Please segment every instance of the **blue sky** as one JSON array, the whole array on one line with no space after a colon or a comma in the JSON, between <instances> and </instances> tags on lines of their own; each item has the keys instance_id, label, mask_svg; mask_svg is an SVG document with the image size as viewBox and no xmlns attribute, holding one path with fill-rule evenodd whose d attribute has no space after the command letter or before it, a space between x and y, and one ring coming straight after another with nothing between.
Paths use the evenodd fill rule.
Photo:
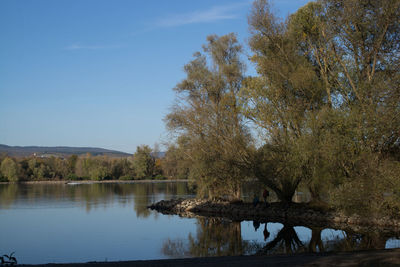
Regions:
<instances>
[{"instance_id":1,"label":"blue sky","mask_svg":"<svg viewBox=\"0 0 400 267\"><path fill-rule=\"evenodd\" d=\"M219 1L204 0L200 1L174 0L164 1L105 0L1 0L0 8L0 143L10 145L71 146L92 146L134 152L139 144L163 143L169 141L162 118L168 113L174 99L173 87L184 78L183 66L191 60L194 52L200 50L209 34L221 35L234 32L245 47L249 36L247 20L252 1L245 0ZM274 6L282 16L295 11L308 0L274 0Z\"/></svg>"}]
</instances>

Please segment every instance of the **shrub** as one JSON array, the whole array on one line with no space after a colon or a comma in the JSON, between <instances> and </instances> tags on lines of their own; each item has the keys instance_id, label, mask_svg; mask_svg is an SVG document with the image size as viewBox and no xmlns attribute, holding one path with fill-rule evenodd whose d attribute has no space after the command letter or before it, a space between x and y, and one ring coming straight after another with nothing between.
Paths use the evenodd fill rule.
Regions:
<instances>
[{"instance_id":1,"label":"shrub","mask_svg":"<svg viewBox=\"0 0 400 267\"><path fill-rule=\"evenodd\" d=\"M119 180L134 180L133 177L132 177L128 175L124 175L120 177L119 176Z\"/></svg>"},{"instance_id":2,"label":"shrub","mask_svg":"<svg viewBox=\"0 0 400 267\"><path fill-rule=\"evenodd\" d=\"M8 179L0 174L0 182L8 182Z\"/></svg>"},{"instance_id":3,"label":"shrub","mask_svg":"<svg viewBox=\"0 0 400 267\"><path fill-rule=\"evenodd\" d=\"M68 175L67 178L69 180L82 180L75 174L72 173Z\"/></svg>"},{"instance_id":4,"label":"shrub","mask_svg":"<svg viewBox=\"0 0 400 267\"><path fill-rule=\"evenodd\" d=\"M157 175L152 179L157 180L166 180L166 177L160 174Z\"/></svg>"},{"instance_id":5,"label":"shrub","mask_svg":"<svg viewBox=\"0 0 400 267\"><path fill-rule=\"evenodd\" d=\"M18 167L14 160L8 157L6 157L2 162L0 167L2 175L9 181L12 182L17 182L18 180Z\"/></svg>"}]
</instances>

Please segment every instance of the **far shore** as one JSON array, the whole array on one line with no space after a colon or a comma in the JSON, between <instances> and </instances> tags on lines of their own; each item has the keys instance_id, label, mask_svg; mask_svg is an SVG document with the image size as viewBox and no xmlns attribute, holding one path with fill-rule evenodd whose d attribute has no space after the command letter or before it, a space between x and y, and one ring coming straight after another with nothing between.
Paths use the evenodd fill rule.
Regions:
<instances>
[{"instance_id":1,"label":"far shore","mask_svg":"<svg viewBox=\"0 0 400 267\"><path fill-rule=\"evenodd\" d=\"M169 179L162 180L158 180L147 179L143 180L103 180L99 181L91 180L50 180L30 181L8 182L0 182L0 184L67 184L71 183L82 184L97 184L116 183L122 184L141 183L153 183L174 182L187 182L188 180L181 179L177 179L167 180Z\"/></svg>"}]
</instances>

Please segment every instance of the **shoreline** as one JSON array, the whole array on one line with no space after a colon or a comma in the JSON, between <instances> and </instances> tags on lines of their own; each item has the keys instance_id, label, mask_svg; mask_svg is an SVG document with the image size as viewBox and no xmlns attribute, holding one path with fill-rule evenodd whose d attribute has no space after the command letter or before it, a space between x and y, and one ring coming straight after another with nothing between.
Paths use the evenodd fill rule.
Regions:
<instances>
[{"instance_id":1,"label":"shoreline","mask_svg":"<svg viewBox=\"0 0 400 267\"><path fill-rule=\"evenodd\" d=\"M151 267L172 266L176 267L187 266L197 267L198 266L230 266L228 267L255 266L340 266L344 267L351 266L400 266L400 249L387 249L383 250L375 250L348 252L303 253L288 255L252 256L232 256L193 258L163 259L164 260L141 260L125 261L103 262L69 263L54 263L31 265L25 263L17 266L69 267L81 267L116 266L144 266Z\"/></svg>"},{"instance_id":2,"label":"shoreline","mask_svg":"<svg viewBox=\"0 0 400 267\"><path fill-rule=\"evenodd\" d=\"M314 209L303 203L297 203L285 204L278 202L271 203L267 206L261 203L254 207L252 203L230 203L229 201L217 200L212 201L205 199L197 199L193 198L189 199L180 199L162 200L147 207L163 214L178 215L182 217L214 217L225 218L234 221L257 221L261 223L274 222L286 223L293 226L300 226L332 228L347 228L355 231L364 230L378 230L384 232L396 233L396 236L400 236L400 220L391 218L367 218L353 215L349 216L333 210L320 210Z\"/></svg>"},{"instance_id":3,"label":"shoreline","mask_svg":"<svg viewBox=\"0 0 400 267\"><path fill-rule=\"evenodd\" d=\"M153 183L174 182L188 182L188 180L182 180L178 179L168 180L169 179L161 180L157 180L146 179L142 180L103 180L99 181L89 180L57 180L49 181L45 180L37 181L31 181L9 182L0 182L0 185L5 184L66 184L70 183L83 184L103 184L114 183L123 184L144 183Z\"/></svg>"}]
</instances>

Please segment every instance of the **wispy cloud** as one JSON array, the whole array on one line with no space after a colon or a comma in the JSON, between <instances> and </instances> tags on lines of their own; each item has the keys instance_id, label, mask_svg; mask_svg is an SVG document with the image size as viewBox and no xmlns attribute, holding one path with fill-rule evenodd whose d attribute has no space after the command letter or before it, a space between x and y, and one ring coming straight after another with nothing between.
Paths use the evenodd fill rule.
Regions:
<instances>
[{"instance_id":1,"label":"wispy cloud","mask_svg":"<svg viewBox=\"0 0 400 267\"><path fill-rule=\"evenodd\" d=\"M88 45L76 44L72 44L70 45L65 47L64 49L67 50L98 50L111 49L115 49L120 48L123 46L121 45Z\"/></svg>"},{"instance_id":2,"label":"wispy cloud","mask_svg":"<svg viewBox=\"0 0 400 267\"><path fill-rule=\"evenodd\" d=\"M217 21L221 20L236 19L240 15L236 13L239 9L250 4L246 0L246 2L236 3L223 6L214 6L207 10L197 11L187 13L183 14L177 14L173 15L160 19L156 23L156 27L173 27L197 23L208 23Z\"/></svg>"}]
</instances>

